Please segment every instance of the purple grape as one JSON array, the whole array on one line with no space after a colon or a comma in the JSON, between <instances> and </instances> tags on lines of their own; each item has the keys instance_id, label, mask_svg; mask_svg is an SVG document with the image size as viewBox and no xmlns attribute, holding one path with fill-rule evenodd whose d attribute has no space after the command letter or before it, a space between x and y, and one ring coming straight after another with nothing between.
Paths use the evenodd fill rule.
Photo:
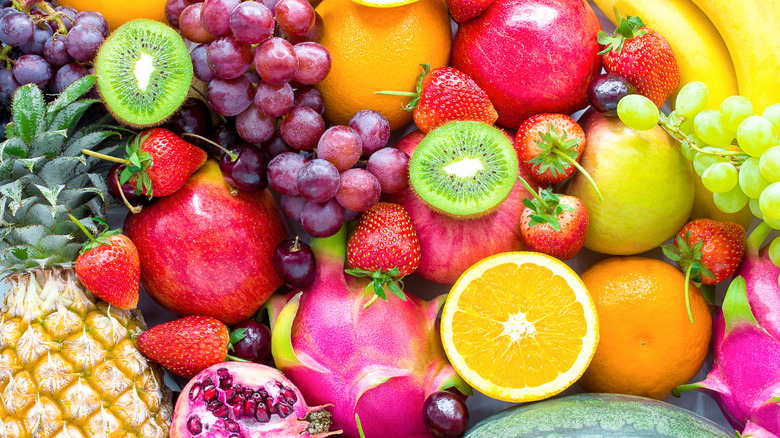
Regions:
<instances>
[{"instance_id":1,"label":"purple grape","mask_svg":"<svg viewBox=\"0 0 780 438\"><path fill-rule=\"evenodd\" d=\"M318 157L326 160L330 162L337 168L339 172L344 172L353 167L360 158L362 151L362 140L355 130L347 126L334 126L327 129L320 138L316 149Z\"/></svg>"},{"instance_id":2,"label":"purple grape","mask_svg":"<svg viewBox=\"0 0 780 438\"><path fill-rule=\"evenodd\" d=\"M258 44L264 42L272 36L275 27L275 23L273 13L267 7L260 3L252 1L242 3L233 10L229 22L232 33L239 40L252 44Z\"/></svg>"},{"instance_id":3,"label":"purple grape","mask_svg":"<svg viewBox=\"0 0 780 438\"><path fill-rule=\"evenodd\" d=\"M249 70L251 71L247 71L244 75L248 79L256 86L257 85L261 82L261 80L259 76L256 72Z\"/></svg>"},{"instance_id":4,"label":"purple grape","mask_svg":"<svg viewBox=\"0 0 780 438\"><path fill-rule=\"evenodd\" d=\"M75 18L78 13L77 9L67 6L59 6L55 8L61 17L65 26L65 31L70 31L74 24ZM56 20L52 20L47 22L55 33L59 31L59 26Z\"/></svg>"},{"instance_id":5,"label":"purple grape","mask_svg":"<svg viewBox=\"0 0 780 438\"><path fill-rule=\"evenodd\" d=\"M66 41L66 48L69 54L75 59L82 62L91 62L105 39L100 31L90 26L78 24L74 26L69 32Z\"/></svg>"},{"instance_id":6,"label":"purple grape","mask_svg":"<svg viewBox=\"0 0 780 438\"><path fill-rule=\"evenodd\" d=\"M6 13L0 20L0 41L5 44L11 46L21 46L28 43L32 39L35 29L35 25L31 16L23 13Z\"/></svg>"},{"instance_id":7,"label":"purple grape","mask_svg":"<svg viewBox=\"0 0 780 438\"><path fill-rule=\"evenodd\" d=\"M294 80L301 84L312 85L324 80L330 70L332 58L327 49L323 46L315 42L305 42L294 45L294 49L299 62L298 69L294 76Z\"/></svg>"},{"instance_id":8,"label":"purple grape","mask_svg":"<svg viewBox=\"0 0 780 438\"><path fill-rule=\"evenodd\" d=\"M350 209L345 209L344 212L344 220L348 222L351 222L357 220L362 216L362 212L355 211Z\"/></svg>"},{"instance_id":9,"label":"purple grape","mask_svg":"<svg viewBox=\"0 0 780 438\"><path fill-rule=\"evenodd\" d=\"M282 195L295 196L299 195L297 180L297 176L300 170L304 165L304 157L297 153L286 152L276 156L270 161L267 169L269 186Z\"/></svg>"},{"instance_id":10,"label":"purple grape","mask_svg":"<svg viewBox=\"0 0 780 438\"><path fill-rule=\"evenodd\" d=\"M81 11L75 17L74 26L81 24L90 26L100 31L104 38L109 36L109 26L107 21L103 15L94 11Z\"/></svg>"},{"instance_id":11,"label":"purple grape","mask_svg":"<svg viewBox=\"0 0 780 438\"><path fill-rule=\"evenodd\" d=\"M438 391L429 395L424 402L422 414L423 421L433 435L438 438L459 438L464 435L468 425L469 415L468 409L464 401L455 394L449 391Z\"/></svg>"},{"instance_id":12,"label":"purple grape","mask_svg":"<svg viewBox=\"0 0 780 438\"><path fill-rule=\"evenodd\" d=\"M340 186L335 196L336 199L344 208L356 211L365 211L371 208L378 202L382 192L380 184L376 177L369 172L363 169L350 169L340 175Z\"/></svg>"},{"instance_id":13,"label":"purple grape","mask_svg":"<svg viewBox=\"0 0 780 438\"><path fill-rule=\"evenodd\" d=\"M593 108L600 112L616 112L618 101L623 97L629 94L636 94L636 87L632 84L624 77L620 75L612 73L607 73L595 77L589 84L587 90L587 97L589 102Z\"/></svg>"},{"instance_id":14,"label":"purple grape","mask_svg":"<svg viewBox=\"0 0 780 438\"><path fill-rule=\"evenodd\" d=\"M124 170L126 166L125 164L117 163L112 166L107 176L107 186L112 196L118 200L122 200L122 194L129 203L134 205L148 203L149 201L148 197L137 194L135 184L128 181L123 184L120 183L118 178Z\"/></svg>"},{"instance_id":15,"label":"purple grape","mask_svg":"<svg viewBox=\"0 0 780 438\"><path fill-rule=\"evenodd\" d=\"M341 229L344 222L344 208L334 199L324 203L318 203L310 201L303 208L301 214L301 224L304 230L312 237L321 238L332 236Z\"/></svg>"},{"instance_id":16,"label":"purple grape","mask_svg":"<svg viewBox=\"0 0 780 438\"><path fill-rule=\"evenodd\" d=\"M42 29L37 27L36 27L32 38L25 44L19 47L20 50L26 54L31 54L44 55L44 50L46 42L52 37L53 33L52 30L47 26Z\"/></svg>"},{"instance_id":17,"label":"purple grape","mask_svg":"<svg viewBox=\"0 0 780 438\"><path fill-rule=\"evenodd\" d=\"M251 143L261 143L270 139L275 132L276 124L276 120L263 114L254 105L250 105L247 109L237 116L236 121L236 129L240 137L245 141Z\"/></svg>"},{"instance_id":18,"label":"purple grape","mask_svg":"<svg viewBox=\"0 0 780 438\"><path fill-rule=\"evenodd\" d=\"M233 349L230 353L230 355L241 359L261 364L269 365L271 360L271 331L267 326L254 320L245 320L233 327L233 333L237 330L243 330L244 337L232 344Z\"/></svg>"},{"instance_id":19,"label":"purple grape","mask_svg":"<svg viewBox=\"0 0 780 438\"><path fill-rule=\"evenodd\" d=\"M302 87L294 90L294 106L303 106L311 108L321 115L324 113L324 100L320 92L316 88L310 87Z\"/></svg>"},{"instance_id":20,"label":"purple grape","mask_svg":"<svg viewBox=\"0 0 780 438\"><path fill-rule=\"evenodd\" d=\"M276 248L273 255L273 265L277 273L282 277L285 284L295 289L304 289L309 287L314 281L316 277L316 263L313 251L309 245L300 241L297 237L282 241Z\"/></svg>"},{"instance_id":21,"label":"purple grape","mask_svg":"<svg viewBox=\"0 0 780 438\"><path fill-rule=\"evenodd\" d=\"M182 36L195 43L207 43L215 39L216 36L208 32L204 27L201 21L201 13L204 3L199 2L186 7L182 12L179 18L179 26Z\"/></svg>"},{"instance_id":22,"label":"purple grape","mask_svg":"<svg viewBox=\"0 0 780 438\"><path fill-rule=\"evenodd\" d=\"M315 148L319 139L326 130L326 126L322 116L313 109L303 106L294 106L282 121L279 127L279 131L281 136L287 144L296 149L308 151Z\"/></svg>"},{"instance_id":23,"label":"purple grape","mask_svg":"<svg viewBox=\"0 0 780 438\"><path fill-rule=\"evenodd\" d=\"M219 37L210 43L207 50L207 56L208 64L212 71L219 77L226 79L234 79L246 73L252 65L254 54L250 44L238 40L230 36L225 37Z\"/></svg>"},{"instance_id":24,"label":"purple grape","mask_svg":"<svg viewBox=\"0 0 780 438\"><path fill-rule=\"evenodd\" d=\"M213 109L218 113L227 117L236 116L248 108L252 103L254 95L254 90L251 81L244 76L239 76L238 78L232 79L228 79L216 78L209 83L208 90L208 100Z\"/></svg>"},{"instance_id":25,"label":"purple grape","mask_svg":"<svg viewBox=\"0 0 780 438\"><path fill-rule=\"evenodd\" d=\"M271 11L275 11L275 7L278 2L278 0L261 0L260 3L261 3L265 6Z\"/></svg>"},{"instance_id":26,"label":"purple grape","mask_svg":"<svg viewBox=\"0 0 780 438\"><path fill-rule=\"evenodd\" d=\"M88 69L80 64L74 62L61 67L56 73L51 87L54 94L59 94L68 86L77 80L88 75L89 73Z\"/></svg>"},{"instance_id":27,"label":"purple grape","mask_svg":"<svg viewBox=\"0 0 780 438\"><path fill-rule=\"evenodd\" d=\"M0 68L0 102L2 102L4 106L10 107L12 100L14 92L19 88L20 84L15 79L12 71L7 70L3 68Z\"/></svg>"},{"instance_id":28,"label":"purple grape","mask_svg":"<svg viewBox=\"0 0 780 438\"><path fill-rule=\"evenodd\" d=\"M260 81L256 90L254 101L255 105L261 112L269 117L280 117L289 112L293 105L294 97L294 92L291 86L287 83L280 85L275 85Z\"/></svg>"},{"instance_id":29,"label":"purple grape","mask_svg":"<svg viewBox=\"0 0 780 438\"><path fill-rule=\"evenodd\" d=\"M239 143L240 139L233 123L225 122L216 126L209 137L209 139L226 149L230 149L234 146ZM224 154L223 150L212 145L211 149L214 156L221 159Z\"/></svg>"},{"instance_id":30,"label":"purple grape","mask_svg":"<svg viewBox=\"0 0 780 438\"><path fill-rule=\"evenodd\" d=\"M349 126L355 130L360 136L362 140L363 150L363 156L367 158L371 156L376 151L386 146L390 136L390 126L388 120L381 114L372 110L362 110L355 114L349 122Z\"/></svg>"},{"instance_id":31,"label":"purple grape","mask_svg":"<svg viewBox=\"0 0 780 438\"><path fill-rule=\"evenodd\" d=\"M17 82L21 85L32 83L36 84L39 88L45 88L54 77L54 68L44 58L38 55L22 55L15 63L13 69L13 75Z\"/></svg>"},{"instance_id":32,"label":"purple grape","mask_svg":"<svg viewBox=\"0 0 780 438\"><path fill-rule=\"evenodd\" d=\"M166 124L166 128L181 136L182 134L187 133L194 134L205 137L211 130L212 124L210 111L208 105L202 100L193 98L186 101L170 118ZM185 140L195 143L197 140L190 137Z\"/></svg>"},{"instance_id":33,"label":"purple grape","mask_svg":"<svg viewBox=\"0 0 780 438\"><path fill-rule=\"evenodd\" d=\"M73 59L67 51L66 44L67 35L55 34L44 43L44 57L54 66L62 66L73 61Z\"/></svg>"},{"instance_id":34,"label":"purple grape","mask_svg":"<svg viewBox=\"0 0 780 438\"><path fill-rule=\"evenodd\" d=\"M315 20L314 24L309 31L302 35L294 35L290 34L286 37L290 43L294 45L304 42L315 42L319 41L322 36L323 22L322 18L315 10Z\"/></svg>"},{"instance_id":35,"label":"purple grape","mask_svg":"<svg viewBox=\"0 0 780 438\"><path fill-rule=\"evenodd\" d=\"M2 6L2 9L0 9L0 18L8 14L15 13L20 13L22 12L12 7L10 7L10 4L6 6ZM7 0L2 0L5 1Z\"/></svg>"},{"instance_id":36,"label":"purple grape","mask_svg":"<svg viewBox=\"0 0 780 438\"><path fill-rule=\"evenodd\" d=\"M281 137L278 132L274 132L271 138L265 142L261 145L261 149L265 152L269 159L269 160L284 152L290 152L297 153L297 150L287 145Z\"/></svg>"},{"instance_id":37,"label":"purple grape","mask_svg":"<svg viewBox=\"0 0 780 438\"><path fill-rule=\"evenodd\" d=\"M188 0L167 0L165 7L165 14L167 19L172 27L177 28L179 27L179 19L184 9L193 3Z\"/></svg>"},{"instance_id":38,"label":"purple grape","mask_svg":"<svg viewBox=\"0 0 780 438\"><path fill-rule=\"evenodd\" d=\"M265 189L267 185L267 179L266 175L267 161L261 151L254 145L245 143L230 149L231 153L238 155L234 161L230 154L224 154L220 161L220 168L225 179L229 184L242 191L251 192L259 191Z\"/></svg>"},{"instance_id":39,"label":"purple grape","mask_svg":"<svg viewBox=\"0 0 780 438\"><path fill-rule=\"evenodd\" d=\"M329 200L334 197L339 188L340 182L339 172L334 165L325 160L318 158L304 164L297 173L297 183L299 194L308 200L321 203Z\"/></svg>"},{"instance_id":40,"label":"purple grape","mask_svg":"<svg viewBox=\"0 0 780 438\"><path fill-rule=\"evenodd\" d=\"M206 82L211 82L216 76L214 72L209 65L207 55L209 44L202 44L195 47L190 53L193 65L193 69L195 77L200 80Z\"/></svg>"},{"instance_id":41,"label":"purple grape","mask_svg":"<svg viewBox=\"0 0 780 438\"><path fill-rule=\"evenodd\" d=\"M262 79L269 83L279 85L290 82L293 78L298 68L298 60L292 45L284 39L276 37L272 37L258 46L255 51L254 63L255 69Z\"/></svg>"},{"instance_id":42,"label":"purple grape","mask_svg":"<svg viewBox=\"0 0 780 438\"><path fill-rule=\"evenodd\" d=\"M367 165L367 170L375 176L380 183L383 192L391 194L398 193L407 188L409 180L409 163L410 157L404 152L395 148L388 147L379 150L372 155L368 160Z\"/></svg>"},{"instance_id":43,"label":"purple grape","mask_svg":"<svg viewBox=\"0 0 780 438\"><path fill-rule=\"evenodd\" d=\"M308 201L301 196L295 196L281 195L280 200L280 206L285 216L294 221L299 222L301 218L301 213L304 206Z\"/></svg>"},{"instance_id":44,"label":"purple grape","mask_svg":"<svg viewBox=\"0 0 780 438\"><path fill-rule=\"evenodd\" d=\"M274 9L276 20L279 26L286 34L293 35L302 35L309 31L313 26L315 22L315 11L311 4L306 0L279 0Z\"/></svg>"},{"instance_id":45,"label":"purple grape","mask_svg":"<svg viewBox=\"0 0 780 438\"><path fill-rule=\"evenodd\" d=\"M216 36L221 36L228 35L231 31L229 22L232 12L241 2L241 0L204 0L201 15L201 21L205 29L210 33Z\"/></svg>"}]
</instances>

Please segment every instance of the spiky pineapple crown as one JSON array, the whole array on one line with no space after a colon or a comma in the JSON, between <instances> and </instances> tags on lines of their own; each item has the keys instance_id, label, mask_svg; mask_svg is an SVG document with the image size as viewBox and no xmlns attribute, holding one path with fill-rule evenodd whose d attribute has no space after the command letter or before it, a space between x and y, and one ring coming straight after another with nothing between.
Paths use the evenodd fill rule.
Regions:
<instances>
[{"instance_id":1,"label":"spiky pineapple crown","mask_svg":"<svg viewBox=\"0 0 780 438\"><path fill-rule=\"evenodd\" d=\"M100 231L93 217L105 219L109 197L99 159L81 154L83 149L96 150L106 154L114 153L119 144L115 123L109 114L100 118L95 111L89 111L99 100L82 98L97 82L94 75L77 80L47 105L40 88L32 84L20 87L14 95L12 107L12 122L6 126L7 139L0 145L0 273L14 273L43 268L70 266L75 260L86 238L69 218L70 213L86 227L96 233Z\"/></svg>"}]
</instances>

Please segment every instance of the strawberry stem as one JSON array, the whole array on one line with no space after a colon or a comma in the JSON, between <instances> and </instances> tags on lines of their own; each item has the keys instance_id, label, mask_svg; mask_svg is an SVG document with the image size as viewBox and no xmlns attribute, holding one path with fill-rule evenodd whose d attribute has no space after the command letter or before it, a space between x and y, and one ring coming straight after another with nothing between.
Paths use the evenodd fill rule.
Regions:
<instances>
[{"instance_id":1,"label":"strawberry stem","mask_svg":"<svg viewBox=\"0 0 780 438\"><path fill-rule=\"evenodd\" d=\"M690 303L689 291L690 277L693 264L689 264L686 270L685 279L685 285L684 289L685 297L685 301L690 323L692 324L694 323L694 319L691 308Z\"/></svg>"},{"instance_id":2,"label":"strawberry stem","mask_svg":"<svg viewBox=\"0 0 780 438\"><path fill-rule=\"evenodd\" d=\"M88 229L76 218L71 214L68 214L69 217L81 230L89 239L90 241L94 242L95 240L94 236L90 233Z\"/></svg>"},{"instance_id":3,"label":"strawberry stem","mask_svg":"<svg viewBox=\"0 0 780 438\"><path fill-rule=\"evenodd\" d=\"M520 177L518 177L518 179L528 192L537 200L541 203L545 210L550 208L549 207L549 206L537 193L527 182L524 178Z\"/></svg>"},{"instance_id":4,"label":"strawberry stem","mask_svg":"<svg viewBox=\"0 0 780 438\"><path fill-rule=\"evenodd\" d=\"M238 154L232 152L215 142L209 139L196 134L186 132L181 134L182 137L189 136L193 137L210 144L218 148L227 154L231 158L231 162L235 162L238 158Z\"/></svg>"},{"instance_id":5,"label":"strawberry stem","mask_svg":"<svg viewBox=\"0 0 780 438\"><path fill-rule=\"evenodd\" d=\"M117 163L128 165L132 164L130 160L120 158L100 153L85 149L81 151L86 155Z\"/></svg>"},{"instance_id":6,"label":"strawberry stem","mask_svg":"<svg viewBox=\"0 0 780 438\"><path fill-rule=\"evenodd\" d=\"M115 181L119 189L120 196L123 202L130 210L133 214L137 214L141 212L142 208L141 206L133 206L128 200L125 195L123 190L121 188L122 185L119 178L119 173L114 174Z\"/></svg>"},{"instance_id":7,"label":"strawberry stem","mask_svg":"<svg viewBox=\"0 0 780 438\"><path fill-rule=\"evenodd\" d=\"M567 161L571 164L579 171L580 171L591 184L596 192L600 200L604 200L602 193L593 179L585 169L574 159L567 155L557 148L553 148L552 151L555 154L561 157Z\"/></svg>"}]
</instances>

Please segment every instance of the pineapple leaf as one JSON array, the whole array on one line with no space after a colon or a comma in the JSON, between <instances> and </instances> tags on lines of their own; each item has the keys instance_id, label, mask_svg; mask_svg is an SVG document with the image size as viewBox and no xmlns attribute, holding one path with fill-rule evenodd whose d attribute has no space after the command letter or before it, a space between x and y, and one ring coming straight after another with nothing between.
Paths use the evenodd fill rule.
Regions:
<instances>
[{"instance_id":1,"label":"pineapple leaf","mask_svg":"<svg viewBox=\"0 0 780 438\"><path fill-rule=\"evenodd\" d=\"M102 194L100 190L92 187L81 187L79 188L67 188L60 193L58 197L58 204L68 210L73 209L92 199L97 195L102 198Z\"/></svg>"},{"instance_id":2,"label":"pineapple leaf","mask_svg":"<svg viewBox=\"0 0 780 438\"><path fill-rule=\"evenodd\" d=\"M67 130L74 127L78 121L93 104L100 101L92 99L85 99L73 103L60 111L53 120L50 125L50 129L55 130Z\"/></svg>"},{"instance_id":3,"label":"pineapple leaf","mask_svg":"<svg viewBox=\"0 0 780 438\"><path fill-rule=\"evenodd\" d=\"M71 104L88 92L95 84L97 80L97 75L89 75L75 81L64 90L60 94L49 106L46 112L47 114L47 121L50 125L59 111Z\"/></svg>"},{"instance_id":4,"label":"pineapple leaf","mask_svg":"<svg viewBox=\"0 0 780 438\"><path fill-rule=\"evenodd\" d=\"M14 215L18 209L21 204L23 193L23 185L24 179L18 179L11 182L0 187L0 194L1 194L11 200L11 205L9 206L11 210L11 214ZM17 207L13 208L16 203Z\"/></svg>"},{"instance_id":5,"label":"pineapple leaf","mask_svg":"<svg viewBox=\"0 0 780 438\"><path fill-rule=\"evenodd\" d=\"M22 220L22 224L39 224L49 229L50 229L56 225L55 216L49 206L39 203L35 203L28 208Z\"/></svg>"},{"instance_id":6,"label":"pineapple leaf","mask_svg":"<svg viewBox=\"0 0 780 438\"><path fill-rule=\"evenodd\" d=\"M17 159L17 163L22 164L31 174L35 174L39 169L38 164L45 164L45 157L34 157L32 158Z\"/></svg>"},{"instance_id":7,"label":"pineapple leaf","mask_svg":"<svg viewBox=\"0 0 780 438\"><path fill-rule=\"evenodd\" d=\"M11 138L16 137L15 132L13 120L7 124L5 128L6 138Z\"/></svg>"},{"instance_id":8,"label":"pineapple leaf","mask_svg":"<svg viewBox=\"0 0 780 438\"><path fill-rule=\"evenodd\" d=\"M50 205L54 206L58 206L58 198L59 194L64 190L64 186L55 186L51 188L36 184L35 186L37 187L42 195L48 201Z\"/></svg>"},{"instance_id":9,"label":"pineapple leaf","mask_svg":"<svg viewBox=\"0 0 780 438\"><path fill-rule=\"evenodd\" d=\"M45 164L38 174L47 186L52 186L63 185L75 176L78 167L85 164L83 157L59 157Z\"/></svg>"},{"instance_id":10,"label":"pineapple leaf","mask_svg":"<svg viewBox=\"0 0 780 438\"><path fill-rule=\"evenodd\" d=\"M29 147L21 138L15 137L9 137L9 139L1 143L0 144L0 160L3 160L6 155L17 158L27 158L29 153Z\"/></svg>"},{"instance_id":11,"label":"pineapple leaf","mask_svg":"<svg viewBox=\"0 0 780 438\"><path fill-rule=\"evenodd\" d=\"M47 235L38 242L33 252L33 257L40 258L52 254L60 254L66 245L70 244L74 240L74 236L64 235ZM77 242L78 246L81 247L81 242Z\"/></svg>"},{"instance_id":12,"label":"pineapple leaf","mask_svg":"<svg viewBox=\"0 0 780 438\"><path fill-rule=\"evenodd\" d=\"M100 197L104 203L108 204L109 201L108 196L108 187L103 176L93 173L86 174L87 175L95 189L95 193L97 193Z\"/></svg>"},{"instance_id":13,"label":"pineapple leaf","mask_svg":"<svg viewBox=\"0 0 780 438\"><path fill-rule=\"evenodd\" d=\"M14 228L13 232L16 243L22 243L28 246L33 246L46 236L47 232L46 228L41 225L29 225L27 226Z\"/></svg>"},{"instance_id":14,"label":"pineapple leaf","mask_svg":"<svg viewBox=\"0 0 780 438\"><path fill-rule=\"evenodd\" d=\"M9 160L4 161L0 160L0 182L4 181L11 178L13 174L13 161Z\"/></svg>"},{"instance_id":15,"label":"pineapple leaf","mask_svg":"<svg viewBox=\"0 0 780 438\"><path fill-rule=\"evenodd\" d=\"M30 150L31 157L45 157L50 160L56 157L61 151L67 137L67 130L54 130L45 132L35 137Z\"/></svg>"},{"instance_id":16,"label":"pineapple leaf","mask_svg":"<svg viewBox=\"0 0 780 438\"><path fill-rule=\"evenodd\" d=\"M119 135L118 133L109 131L97 131L80 137L68 144L68 145L62 156L82 156L82 149L93 149L95 145L112 136ZM90 166L94 165L99 159L92 157L88 157L86 163Z\"/></svg>"},{"instance_id":17,"label":"pineapple leaf","mask_svg":"<svg viewBox=\"0 0 780 438\"><path fill-rule=\"evenodd\" d=\"M44 114L45 108L45 103L43 94L36 84L28 84L21 87L14 93L12 107L12 111L14 122L14 130L18 137L22 139L26 144L31 144L35 136L44 130L45 122Z\"/></svg>"}]
</instances>

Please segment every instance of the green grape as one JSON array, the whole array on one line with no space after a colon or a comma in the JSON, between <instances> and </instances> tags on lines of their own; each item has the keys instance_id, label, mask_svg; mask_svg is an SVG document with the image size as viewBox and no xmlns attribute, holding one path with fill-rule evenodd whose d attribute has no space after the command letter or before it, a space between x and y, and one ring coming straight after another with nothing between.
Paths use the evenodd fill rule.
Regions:
<instances>
[{"instance_id":1,"label":"green grape","mask_svg":"<svg viewBox=\"0 0 780 438\"><path fill-rule=\"evenodd\" d=\"M776 182L767 186L761 194L759 198L759 206L765 220L768 219L780 220L780 182Z\"/></svg>"},{"instance_id":2,"label":"green grape","mask_svg":"<svg viewBox=\"0 0 780 438\"><path fill-rule=\"evenodd\" d=\"M749 205L750 210L753 215L754 216L760 220L763 220L763 215L761 212L758 199L749 199L748 205Z\"/></svg>"},{"instance_id":3,"label":"green grape","mask_svg":"<svg viewBox=\"0 0 780 438\"><path fill-rule=\"evenodd\" d=\"M769 183L772 183L780 181L780 146L776 146L768 149L761 155L759 162L759 168L762 175Z\"/></svg>"},{"instance_id":4,"label":"green grape","mask_svg":"<svg viewBox=\"0 0 780 438\"><path fill-rule=\"evenodd\" d=\"M719 111L713 110L703 110L694 117L694 133L706 143L714 146L723 147L729 146L736 135L724 127L721 121L721 115Z\"/></svg>"},{"instance_id":5,"label":"green grape","mask_svg":"<svg viewBox=\"0 0 780 438\"><path fill-rule=\"evenodd\" d=\"M771 122L775 128L778 133L780 133L780 103L777 103L766 108L762 114L762 116Z\"/></svg>"},{"instance_id":6,"label":"green grape","mask_svg":"<svg viewBox=\"0 0 780 438\"><path fill-rule=\"evenodd\" d=\"M725 158L718 156L710 154L700 153L696 153L693 159L693 164L695 172L700 176L713 164L719 162L723 162L727 161ZM701 148L706 151L723 151L723 149L706 146L708 147Z\"/></svg>"},{"instance_id":7,"label":"green grape","mask_svg":"<svg viewBox=\"0 0 780 438\"><path fill-rule=\"evenodd\" d=\"M638 94L633 94L622 97L618 103L617 112L620 120L632 129L641 130L649 130L656 126L659 120L658 109L652 101L646 97Z\"/></svg>"},{"instance_id":8,"label":"green grape","mask_svg":"<svg viewBox=\"0 0 780 438\"><path fill-rule=\"evenodd\" d=\"M721 121L725 128L733 132L736 132L741 122L746 118L754 114L752 104L748 98L741 96L730 96L723 101L720 108L721 116Z\"/></svg>"},{"instance_id":9,"label":"green grape","mask_svg":"<svg viewBox=\"0 0 780 438\"><path fill-rule=\"evenodd\" d=\"M684 140L681 144L681 150L684 157L689 161L693 161L693 160L695 156L698 152L691 148L690 145L687 140Z\"/></svg>"},{"instance_id":10,"label":"green grape","mask_svg":"<svg viewBox=\"0 0 780 438\"><path fill-rule=\"evenodd\" d=\"M740 187L747 196L752 199L758 199L761 193L769 183L761 174L759 167L760 160L754 157L750 157L741 164L739 171L739 183Z\"/></svg>"},{"instance_id":11,"label":"green grape","mask_svg":"<svg viewBox=\"0 0 780 438\"><path fill-rule=\"evenodd\" d=\"M735 185L735 187L729 191L724 193L713 193L713 200L716 207L720 210L726 213L736 213L743 209L748 203L749 199L742 191L738 185Z\"/></svg>"},{"instance_id":12,"label":"green grape","mask_svg":"<svg viewBox=\"0 0 780 438\"><path fill-rule=\"evenodd\" d=\"M780 229L780 220L772 219L765 217L764 216L763 221L772 228L776 230Z\"/></svg>"},{"instance_id":13,"label":"green grape","mask_svg":"<svg viewBox=\"0 0 780 438\"><path fill-rule=\"evenodd\" d=\"M681 88L676 98L675 105L675 111L682 116L691 119L705 108L709 97L709 91L707 87L703 82L698 81L694 81L687 84Z\"/></svg>"},{"instance_id":14,"label":"green grape","mask_svg":"<svg viewBox=\"0 0 780 438\"><path fill-rule=\"evenodd\" d=\"M755 157L759 157L768 149L773 146L777 145L777 132L770 121L760 116L751 116L742 121L737 131L737 140L741 149L748 154Z\"/></svg>"},{"instance_id":15,"label":"green grape","mask_svg":"<svg viewBox=\"0 0 780 438\"><path fill-rule=\"evenodd\" d=\"M708 167L702 175L702 183L708 190L714 193L724 193L733 189L739 183L739 175L737 169L729 163L725 162L717 162Z\"/></svg>"},{"instance_id":16,"label":"green grape","mask_svg":"<svg viewBox=\"0 0 780 438\"><path fill-rule=\"evenodd\" d=\"M770 244L768 250L768 254L770 259L776 266L780 266L780 237L776 237Z\"/></svg>"}]
</instances>

